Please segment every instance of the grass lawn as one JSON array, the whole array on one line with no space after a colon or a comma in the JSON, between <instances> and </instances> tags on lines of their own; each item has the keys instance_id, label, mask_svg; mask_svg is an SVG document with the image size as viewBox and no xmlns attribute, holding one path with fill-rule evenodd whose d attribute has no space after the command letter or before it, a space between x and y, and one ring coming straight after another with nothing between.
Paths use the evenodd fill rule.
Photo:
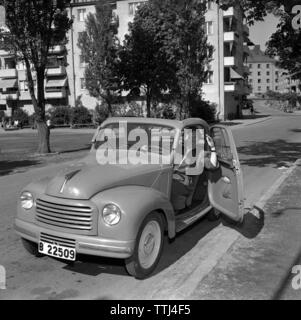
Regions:
<instances>
[{"instance_id":1,"label":"grass lawn","mask_svg":"<svg viewBox=\"0 0 301 320\"><path fill-rule=\"evenodd\" d=\"M90 148L90 143L93 136L94 130L79 130L63 129L51 130L51 151L58 154L43 156L36 156L35 152L37 148L37 131L29 129L24 130L14 131L10 132L0 131L0 176L13 173L21 169L24 171L24 169L37 165L41 166L46 165L49 163L54 163L77 159L79 159L85 155Z\"/></svg>"}]
</instances>

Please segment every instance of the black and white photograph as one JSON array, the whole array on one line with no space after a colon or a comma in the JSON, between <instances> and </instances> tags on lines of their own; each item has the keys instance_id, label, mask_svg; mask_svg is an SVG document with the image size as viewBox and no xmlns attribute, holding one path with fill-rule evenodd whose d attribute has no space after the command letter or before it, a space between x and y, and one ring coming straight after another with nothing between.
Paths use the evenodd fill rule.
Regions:
<instances>
[{"instance_id":1,"label":"black and white photograph","mask_svg":"<svg viewBox=\"0 0 301 320\"><path fill-rule=\"evenodd\" d=\"M195 314L199 301L301 300L301 0L261 0L0 0L0 300L86 300L101 301L108 306L101 316L136 319L150 317L186 319Z\"/></svg>"}]
</instances>

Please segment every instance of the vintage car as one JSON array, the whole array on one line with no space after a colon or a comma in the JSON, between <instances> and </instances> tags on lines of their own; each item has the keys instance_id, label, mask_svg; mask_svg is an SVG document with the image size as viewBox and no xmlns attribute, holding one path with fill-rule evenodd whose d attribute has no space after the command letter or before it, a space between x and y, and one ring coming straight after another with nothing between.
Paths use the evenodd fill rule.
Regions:
<instances>
[{"instance_id":1,"label":"vintage car","mask_svg":"<svg viewBox=\"0 0 301 320\"><path fill-rule=\"evenodd\" d=\"M67 261L75 261L80 254L124 259L128 273L138 279L142 279L151 275L158 264L162 251L165 232L171 240L180 232L206 215L214 219L223 214L239 224L243 219L244 205L242 174L235 144L231 131L226 127L219 125L210 126L202 119L188 119L183 121L136 118L110 118L99 127L93 138L91 151L85 158L65 169L54 177L45 178L30 184L22 190L18 203L18 211L15 223L15 230L21 237L25 248L32 254L39 256L47 255ZM117 125L126 122L130 131L142 127L147 133L156 128L159 133L163 130L170 132L171 152L168 163L149 164L117 163L100 164L98 149L104 144L103 134L108 128L119 134ZM176 147L183 144L183 134L187 129L204 131L204 134L212 137L216 147L219 165L215 170L202 170L188 187L189 192L183 195L177 185L187 178L185 155L180 163L174 161ZM163 153L160 143L157 149L141 148L140 152L154 155ZM205 140L203 149L207 150L208 146ZM122 147L128 149L130 143ZM115 149L121 148L119 143Z\"/></svg>"}]
</instances>

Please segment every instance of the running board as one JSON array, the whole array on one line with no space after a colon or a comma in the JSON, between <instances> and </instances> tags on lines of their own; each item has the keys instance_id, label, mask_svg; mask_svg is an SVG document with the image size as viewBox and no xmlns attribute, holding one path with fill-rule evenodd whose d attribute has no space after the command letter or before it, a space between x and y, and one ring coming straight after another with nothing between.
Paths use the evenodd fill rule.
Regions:
<instances>
[{"instance_id":1,"label":"running board","mask_svg":"<svg viewBox=\"0 0 301 320\"><path fill-rule=\"evenodd\" d=\"M176 233L178 233L182 231L187 228L205 215L213 208L210 206L204 210L200 211L202 212L196 213L194 211L187 216L183 217L180 216L176 218ZM197 212L197 210L195 211Z\"/></svg>"}]
</instances>

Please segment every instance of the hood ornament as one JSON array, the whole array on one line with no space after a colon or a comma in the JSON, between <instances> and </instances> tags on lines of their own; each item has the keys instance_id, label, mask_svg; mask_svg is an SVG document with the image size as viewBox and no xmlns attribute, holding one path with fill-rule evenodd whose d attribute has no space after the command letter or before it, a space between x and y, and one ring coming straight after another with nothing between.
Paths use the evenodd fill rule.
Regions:
<instances>
[{"instance_id":1,"label":"hood ornament","mask_svg":"<svg viewBox=\"0 0 301 320\"><path fill-rule=\"evenodd\" d=\"M60 188L60 193L63 193L65 187L68 181L69 181L77 174L82 170L77 170L72 172L71 172L65 175L65 180L63 184L62 185L61 190Z\"/></svg>"}]
</instances>

